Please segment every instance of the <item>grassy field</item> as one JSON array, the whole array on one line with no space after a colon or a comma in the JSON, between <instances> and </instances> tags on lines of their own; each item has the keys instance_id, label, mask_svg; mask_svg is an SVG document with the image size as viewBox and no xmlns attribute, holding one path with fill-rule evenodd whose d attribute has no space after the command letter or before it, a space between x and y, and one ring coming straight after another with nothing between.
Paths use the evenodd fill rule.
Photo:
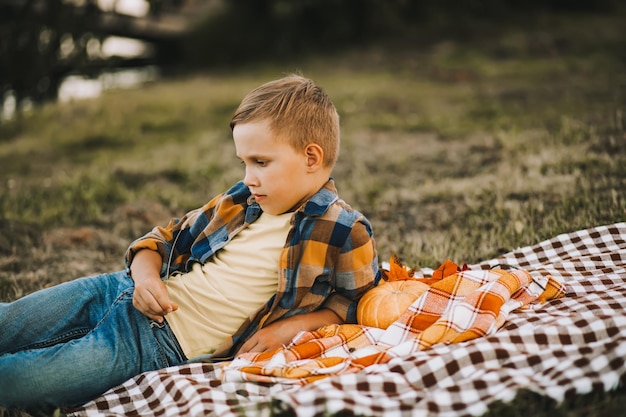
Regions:
<instances>
[{"instance_id":1,"label":"grassy field","mask_svg":"<svg viewBox=\"0 0 626 417\"><path fill-rule=\"evenodd\" d=\"M342 151L334 173L341 196L368 216L373 223L381 261L396 252L404 262L417 267L436 267L447 258L471 264L561 233L626 220L626 45L624 16L553 18L525 30L504 31L500 38L470 44L445 40L427 47L395 49L376 48L292 63L216 72L150 84L140 89L110 92L98 99L46 105L0 126L0 301L11 301L39 288L89 274L121 269L123 253L129 242L151 228L200 205L242 176L242 168L236 160L227 121L243 95L258 84L295 70L318 81L332 97L342 117ZM494 405L491 416L583 416L620 414L626 404L626 389L616 391L577 397L561 405L529 393L521 393L513 405ZM0 416L12 414L0 408Z\"/></svg>"}]
</instances>

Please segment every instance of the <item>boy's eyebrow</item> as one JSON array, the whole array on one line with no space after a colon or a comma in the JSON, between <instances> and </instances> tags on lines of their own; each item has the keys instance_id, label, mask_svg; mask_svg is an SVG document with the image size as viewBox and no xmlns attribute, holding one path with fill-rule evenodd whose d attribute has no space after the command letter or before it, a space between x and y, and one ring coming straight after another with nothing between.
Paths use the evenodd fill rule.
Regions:
<instances>
[{"instance_id":1,"label":"boy's eyebrow","mask_svg":"<svg viewBox=\"0 0 626 417\"><path fill-rule=\"evenodd\" d=\"M258 154L253 154L247 155L244 157L242 157L236 154L236 157L241 160L246 159L259 159L266 160L272 158L268 155Z\"/></svg>"}]
</instances>

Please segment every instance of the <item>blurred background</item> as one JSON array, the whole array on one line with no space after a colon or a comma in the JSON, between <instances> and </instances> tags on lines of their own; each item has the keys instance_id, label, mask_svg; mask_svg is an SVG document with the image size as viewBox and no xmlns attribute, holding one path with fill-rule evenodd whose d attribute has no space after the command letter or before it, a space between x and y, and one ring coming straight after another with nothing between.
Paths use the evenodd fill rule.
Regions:
<instances>
[{"instance_id":1,"label":"blurred background","mask_svg":"<svg viewBox=\"0 0 626 417\"><path fill-rule=\"evenodd\" d=\"M318 54L336 54L351 49L375 46L394 49L420 48L443 40L468 42L500 36L506 30L537 27L548 16L556 14L612 14L623 8L618 0L530 0L522 2L508 0L442 1L415 0L148 0L0 0L0 97L3 119L48 99L65 101L75 98L98 96L104 89L133 86L159 78L212 69L254 64L292 61ZM569 45L553 45L550 38L538 37L531 47L548 54Z\"/></svg>"}]
</instances>

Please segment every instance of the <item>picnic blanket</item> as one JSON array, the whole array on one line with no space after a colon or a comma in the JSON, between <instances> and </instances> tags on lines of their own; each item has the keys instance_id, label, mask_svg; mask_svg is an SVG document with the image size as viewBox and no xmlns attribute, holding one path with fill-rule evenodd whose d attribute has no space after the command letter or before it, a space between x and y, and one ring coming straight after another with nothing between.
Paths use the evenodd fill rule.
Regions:
<instances>
[{"instance_id":1,"label":"picnic blanket","mask_svg":"<svg viewBox=\"0 0 626 417\"><path fill-rule=\"evenodd\" d=\"M492 294L497 282L517 283L500 292L501 306L498 313L476 327L477 320L470 320L467 327L437 332L454 338L429 339L425 346L420 344L424 330L413 328L406 319L420 313L418 301L387 330L349 326L333 326L302 334L288 347L264 356L252 355L224 364L194 363L143 374L109 391L70 415L213 415L217 416L270 415L287 411L298 417L340 413L362 415L430 415L451 416L483 414L494 401L511 401L522 388L562 401L567 395L615 388L622 378L626 378L626 222L561 235L469 267L469 271L456 275L473 283L473 290L462 296L476 318L482 310L466 300L482 288L482 294ZM564 283L565 296L535 303L549 285L553 286L552 297L559 297L559 281ZM451 308L437 317L447 323L458 323ZM472 328L481 328L474 336L461 342L455 339ZM301 353L306 352L303 364L299 362ZM428 276L432 271L417 271ZM458 317L469 317L466 311Z\"/></svg>"},{"instance_id":2,"label":"picnic blanket","mask_svg":"<svg viewBox=\"0 0 626 417\"><path fill-rule=\"evenodd\" d=\"M303 385L329 376L357 372L368 366L385 363L395 357L402 357L419 350L427 349L438 343L456 343L495 333L505 321L510 311L525 307L537 300L543 301L563 296L565 292L563 285L548 275L534 279L524 270L505 271L500 269L480 270L461 269L448 259L437 271L439 278L427 278L431 283L430 287L409 306L405 313L385 329L351 324L331 325L309 332L303 332L295 337L289 346L264 353L246 353L221 367L222 381L236 382L253 381Z\"/></svg>"}]
</instances>

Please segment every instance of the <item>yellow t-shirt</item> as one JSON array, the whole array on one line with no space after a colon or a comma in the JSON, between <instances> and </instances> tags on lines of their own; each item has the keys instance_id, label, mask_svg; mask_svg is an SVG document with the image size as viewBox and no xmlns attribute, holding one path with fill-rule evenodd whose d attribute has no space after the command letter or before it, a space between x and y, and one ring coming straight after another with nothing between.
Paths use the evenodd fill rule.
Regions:
<instances>
[{"instance_id":1,"label":"yellow t-shirt","mask_svg":"<svg viewBox=\"0 0 626 417\"><path fill-rule=\"evenodd\" d=\"M179 305L179 309L166 317L185 354L189 359L213 352L217 346L236 331L248 317L262 306L276 293L278 286L278 270L279 258L286 241L292 212L276 216L263 213L259 219L243 230L211 259L203 265L196 263L188 273L173 275L166 281L171 301Z\"/></svg>"}]
</instances>

